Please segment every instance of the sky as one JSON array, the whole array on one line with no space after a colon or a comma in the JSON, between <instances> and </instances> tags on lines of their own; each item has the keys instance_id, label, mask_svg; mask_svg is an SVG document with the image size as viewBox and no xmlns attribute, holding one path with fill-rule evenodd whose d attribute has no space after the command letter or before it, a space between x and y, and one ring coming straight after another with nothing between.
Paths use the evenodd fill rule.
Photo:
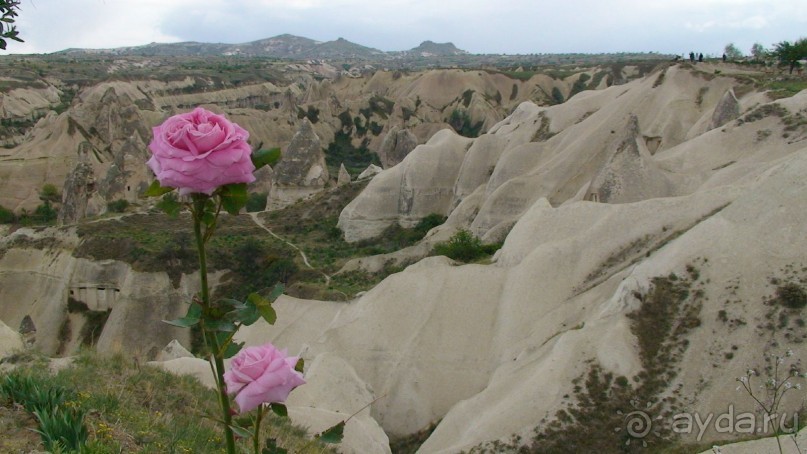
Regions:
<instances>
[{"instance_id":1,"label":"sky","mask_svg":"<svg viewBox=\"0 0 807 454\"><path fill-rule=\"evenodd\" d=\"M664 54L687 54L691 51L708 55L721 55L727 43L731 43L747 55L755 42L769 49L777 42L807 37L807 0L542 0L26 0L22 0L16 24L24 43L10 42L7 53L47 53L69 48L109 48L184 41L242 43L287 33L322 41L340 38L385 51L406 50L418 46L422 41L451 42L461 49L474 53L514 54L557 53L657 52Z\"/></svg>"}]
</instances>

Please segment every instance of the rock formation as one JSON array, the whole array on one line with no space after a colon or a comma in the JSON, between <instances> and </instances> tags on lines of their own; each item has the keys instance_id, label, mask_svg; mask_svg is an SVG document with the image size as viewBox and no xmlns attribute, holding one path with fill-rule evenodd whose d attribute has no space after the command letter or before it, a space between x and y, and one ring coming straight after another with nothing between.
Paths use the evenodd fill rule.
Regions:
<instances>
[{"instance_id":1,"label":"rock formation","mask_svg":"<svg viewBox=\"0 0 807 454\"><path fill-rule=\"evenodd\" d=\"M382 171L383 169L371 163L365 170L360 173L357 179L362 180L369 178L371 178Z\"/></svg>"},{"instance_id":2,"label":"rock formation","mask_svg":"<svg viewBox=\"0 0 807 454\"><path fill-rule=\"evenodd\" d=\"M375 176L368 186L368 190L364 191L346 207L340 215L338 226L343 230L348 241L356 241L377 235L391 224L397 222L404 226L413 226L421 218L431 213L446 214L451 200L454 183L465 153L472 143L471 139L462 137L449 130L443 130L430 139L426 144L419 146L398 165Z\"/></svg>"},{"instance_id":3,"label":"rock formation","mask_svg":"<svg viewBox=\"0 0 807 454\"><path fill-rule=\"evenodd\" d=\"M281 159L274 168L274 179L270 202L273 208L282 207L323 189L329 180L329 176L320 140L308 119L304 118L301 122L298 131L293 137L288 147L282 154Z\"/></svg>"},{"instance_id":4,"label":"rock formation","mask_svg":"<svg viewBox=\"0 0 807 454\"><path fill-rule=\"evenodd\" d=\"M764 93L750 92L738 98L740 117L709 130L719 98L736 82L728 75L704 78L695 69L679 65L643 79L597 91L581 92L562 104L549 107L524 102L479 138L467 138L445 129L414 149L400 164L378 173L340 215L339 226L350 241L371 238L393 223L410 226L429 213L449 215L445 224L432 230L428 242L462 228L503 245L490 262L461 265L445 257L430 257L408 266L349 303L305 300L283 296L274 305L279 317L272 327L260 321L238 332L237 339L253 346L269 340L305 358L311 380L290 405L292 416L319 428L375 402L356 416L348 448L363 452L387 452L385 436L405 436L438 424L419 451L438 454L497 448L519 436L522 444L559 419L559 412L586 401L588 378L597 367L614 378L615 385L637 391L647 379L659 379L648 412L663 419L669 410L703 415L724 412L732 404L736 414L754 411L754 401L737 399L736 378L764 362L764 355L792 349L796 358L807 358L802 308L788 307L779 288L786 283L805 287L807 247L807 127L799 116L807 107L807 91L771 102ZM199 284L189 275L172 284L165 273L141 273L120 262L98 262L71 256L79 240L69 229L20 229L0 241L0 321L18 327L27 316L37 326L36 347L50 353L80 345L83 317L75 308L111 312L96 345L102 352L119 349L152 356L174 337L186 343L182 330L170 331L158 320L175 316ZM209 369L194 358L180 358L163 363L169 368L193 371L209 381ZM421 76L423 104L448 95L425 89L438 85L433 74ZM709 428L698 441L727 440L731 435ZM781 411L795 412L802 404L800 398L784 402ZM381 73L362 83L379 84L392 76ZM72 327L66 343L58 340L62 326ZM453 71L440 76L457 81L468 75ZM624 448L624 436L614 435L614 451ZM625 398L622 411L631 411L632 398ZM311 167L299 166L303 182ZM589 428L577 429L579 436L590 437ZM617 433L610 424L601 434Z\"/></svg>"},{"instance_id":5,"label":"rock formation","mask_svg":"<svg viewBox=\"0 0 807 454\"><path fill-rule=\"evenodd\" d=\"M635 115L631 115L620 139L615 142L610 156L590 185L586 199L593 201L607 203L625 203L673 195L672 186L667 177L650 158L649 152L640 137L638 119Z\"/></svg>"},{"instance_id":6,"label":"rock formation","mask_svg":"<svg viewBox=\"0 0 807 454\"><path fill-rule=\"evenodd\" d=\"M726 91L726 92L715 107L711 120L709 129L719 128L729 122L734 120L739 117L740 111L740 105L732 88Z\"/></svg>"},{"instance_id":7,"label":"rock formation","mask_svg":"<svg viewBox=\"0 0 807 454\"><path fill-rule=\"evenodd\" d=\"M344 165L343 162L340 166L337 182L337 186L342 186L346 184L349 184L351 180L351 177Z\"/></svg>"},{"instance_id":8,"label":"rock formation","mask_svg":"<svg viewBox=\"0 0 807 454\"><path fill-rule=\"evenodd\" d=\"M406 185L393 183L390 176L378 177L342 213L339 224L349 241L367 239L382 226L396 222L410 226L416 219L407 207L431 203L434 193L444 194L446 184L452 186L449 196L451 201L442 214L449 214L448 226L466 226L478 236L501 239L520 216L542 196L554 206L586 198L620 203L667 195L685 194L694 190L692 177L672 171L662 163L660 153L696 138L706 139L705 133L719 100L706 95L700 105L693 101L700 94L727 90L731 84L731 78L702 79L685 68L671 67L666 70L663 84L654 87L658 76L603 90L581 92L565 103L547 108L524 102L510 116L490 128L487 133L471 141L468 153L460 157L449 147L436 148L432 152L446 155L432 160L463 159L458 173L441 172L433 187L423 186L413 193ZM428 163L412 168L407 172L431 174L435 171ZM396 214L391 208L392 198L404 200ZM749 94L742 105L751 106L759 97ZM647 143L652 143L654 154L649 153ZM603 189L603 197L593 194ZM402 169L393 174L399 179Z\"/></svg>"},{"instance_id":9,"label":"rock formation","mask_svg":"<svg viewBox=\"0 0 807 454\"><path fill-rule=\"evenodd\" d=\"M0 359L1 359L23 348L23 342L20 334L16 332L7 326L0 319Z\"/></svg>"},{"instance_id":10,"label":"rock formation","mask_svg":"<svg viewBox=\"0 0 807 454\"><path fill-rule=\"evenodd\" d=\"M389 168L394 166L401 162L418 144L418 139L413 133L406 129L401 130L395 125L385 136L377 152L383 168Z\"/></svg>"},{"instance_id":11,"label":"rock formation","mask_svg":"<svg viewBox=\"0 0 807 454\"><path fill-rule=\"evenodd\" d=\"M58 215L58 221L59 225L74 224L83 219L87 216L88 203L91 197L95 192L96 184L94 172L92 166L84 160L81 160L67 177L62 192L63 196L61 206Z\"/></svg>"}]
</instances>

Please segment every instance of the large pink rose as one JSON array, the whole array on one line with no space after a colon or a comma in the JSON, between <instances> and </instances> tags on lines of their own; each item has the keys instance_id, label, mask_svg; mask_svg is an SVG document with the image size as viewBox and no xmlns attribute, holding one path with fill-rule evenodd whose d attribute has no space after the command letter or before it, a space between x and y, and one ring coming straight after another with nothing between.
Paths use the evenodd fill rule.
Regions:
<instances>
[{"instance_id":1,"label":"large pink rose","mask_svg":"<svg viewBox=\"0 0 807 454\"><path fill-rule=\"evenodd\" d=\"M235 399L241 413L248 412L263 403L280 403L285 401L289 393L296 387L305 383L303 376L294 369L299 357L287 357L284 351L277 350L271 343L261 346L249 347L241 350L234 358L231 363L231 369L223 374L228 394L236 394Z\"/></svg>"},{"instance_id":2,"label":"large pink rose","mask_svg":"<svg viewBox=\"0 0 807 454\"><path fill-rule=\"evenodd\" d=\"M247 142L250 133L222 116L201 108L197 108L191 112L172 116L159 126L153 128L153 139L148 146L153 155L147 163L162 186L178 188L181 195L192 193L204 193L210 195L220 186L235 183L249 183L255 180L253 173L255 168L251 160L251 148Z\"/></svg>"}]
</instances>

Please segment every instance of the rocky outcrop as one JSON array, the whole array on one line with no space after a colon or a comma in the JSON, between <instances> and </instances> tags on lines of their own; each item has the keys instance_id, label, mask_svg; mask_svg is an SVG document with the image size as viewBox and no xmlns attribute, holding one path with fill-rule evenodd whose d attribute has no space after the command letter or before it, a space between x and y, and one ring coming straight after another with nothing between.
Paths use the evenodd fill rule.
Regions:
<instances>
[{"instance_id":1,"label":"rocky outcrop","mask_svg":"<svg viewBox=\"0 0 807 454\"><path fill-rule=\"evenodd\" d=\"M0 359L1 359L15 352L23 349L23 340L19 333L16 332L7 326L0 319Z\"/></svg>"},{"instance_id":2,"label":"rocky outcrop","mask_svg":"<svg viewBox=\"0 0 807 454\"><path fill-rule=\"evenodd\" d=\"M35 328L33 346L43 353L51 355L68 355L77 351L83 345L94 345L97 350L104 352L125 352L147 359L154 358L162 348L175 338L190 346L189 331L167 325L162 321L181 317L186 311L186 304L198 289L198 276L183 276L176 287L166 273L151 273L134 271L128 264L112 261L97 262L72 256L71 252L78 240L73 237L53 231L36 232L23 229L19 230L0 245L0 319L12 326L22 326L29 324ZM48 247L36 248L29 246L43 240ZM10 304L13 300L24 304Z\"/></svg>"},{"instance_id":3,"label":"rocky outcrop","mask_svg":"<svg viewBox=\"0 0 807 454\"><path fill-rule=\"evenodd\" d=\"M418 139L412 132L407 129L400 129L395 125L385 136L377 152L383 168L387 169L396 165L402 161L418 144Z\"/></svg>"},{"instance_id":4,"label":"rocky outcrop","mask_svg":"<svg viewBox=\"0 0 807 454\"><path fill-rule=\"evenodd\" d=\"M328 184L329 176L320 139L315 132L311 122L305 117L301 122L298 130L292 138L287 149L282 155L281 159L274 168L274 181L270 200L273 209L285 206L323 189Z\"/></svg>"},{"instance_id":5,"label":"rocky outcrop","mask_svg":"<svg viewBox=\"0 0 807 454\"><path fill-rule=\"evenodd\" d=\"M419 146L398 165L380 173L373 178L366 189L341 212L337 226L345 232L345 240L352 242L373 237L395 222L407 227L412 227L420 218L432 213L446 215L450 205L455 181L465 154L473 141L448 130L442 130L425 144Z\"/></svg>"},{"instance_id":6,"label":"rocky outcrop","mask_svg":"<svg viewBox=\"0 0 807 454\"><path fill-rule=\"evenodd\" d=\"M371 163L366 169L359 174L358 180L363 180L369 178L371 178L382 171L382 168Z\"/></svg>"},{"instance_id":7,"label":"rocky outcrop","mask_svg":"<svg viewBox=\"0 0 807 454\"><path fill-rule=\"evenodd\" d=\"M543 107L524 102L508 117L489 128L488 132L473 140L452 183L446 228L468 228L479 237L492 241L502 239L517 220L537 200L545 198L554 206L585 199L621 203L689 193L696 189L704 176L664 164L669 155L664 151L702 140L712 142L718 138L705 133L719 100L708 94L725 92L732 85L729 78L703 79L685 67L671 66L660 83L658 75L608 89L581 92L560 105ZM382 173L343 212L339 224L347 238L364 238L394 221L411 225L414 216L406 211L409 204L401 204L397 215L389 208L393 202L390 195L406 193L406 184L398 188ZM484 90L469 92L458 106L485 109L498 99L480 95ZM431 202L434 193L443 193L444 179L431 188L421 187L412 197L412 205ZM446 154L441 159L458 159L450 148L438 148L432 152ZM737 140L736 145L745 151L755 140ZM723 155L713 155L716 167L730 161ZM430 163L424 161L422 168L409 171L431 174ZM747 96L745 106L753 106L757 97ZM388 204L382 207L376 203L385 199Z\"/></svg>"},{"instance_id":8,"label":"rocky outcrop","mask_svg":"<svg viewBox=\"0 0 807 454\"><path fill-rule=\"evenodd\" d=\"M740 104L732 88L726 91L726 92L717 104L714 109L709 127L709 129L714 129L722 126L729 122L734 120L740 116Z\"/></svg>"},{"instance_id":9,"label":"rocky outcrop","mask_svg":"<svg viewBox=\"0 0 807 454\"><path fill-rule=\"evenodd\" d=\"M351 182L351 177L344 165L344 163L343 162L340 166L337 182L337 186L342 186Z\"/></svg>"},{"instance_id":10,"label":"rocky outcrop","mask_svg":"<svg viewBox=\"0 0 807 454\"><path fill-rule=\"evenodd\" d=\"M609 152L610 156L590 185L586 199L593 201L607 203L625 203L673 195L673 185L668 181L668 177L652 161L640 134L638 119L635 115L631 115L620 139L615 142Z\"/></svg>"},{"instance_id":11,"label":"rocky outcrop","mask_svg":"<svg viewBox=\"0 0 807 454\"><path fill-rule=\"evenodd\" d=\"M96 184L94 172L92 166L84 160L80 160L67 178L62 191L63 198L58 215L58 221L59 225L74 224L83 219L87 216L87 209L91 196L95 194Z\"/></svg>"}]
</instances>

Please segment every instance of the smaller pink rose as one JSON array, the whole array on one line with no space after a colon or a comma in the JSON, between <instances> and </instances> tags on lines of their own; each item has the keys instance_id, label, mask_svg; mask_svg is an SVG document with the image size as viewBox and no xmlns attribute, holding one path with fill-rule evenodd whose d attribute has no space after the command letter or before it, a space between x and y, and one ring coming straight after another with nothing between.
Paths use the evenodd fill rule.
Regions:
<instances>
[{"instance_id":1,"label":"smaller pink rose","mask_svg":"<svg viewBox=\"0 0 807 454\"><path fill-rule=\"evenodd\" d=\"M299 357L287 357L285 351L279 350L271 344L260 346L249 347L241 350L233 359L231 363L231 369L223 374L228 394L236 394L235 400L242 414L256 408L263 403L280 403L285 401L291 391L298 386L305 383L303 375L294 369Z\"/></svg>"},{"instance_id":2,"label":"smaller pink rose","mask_svg":"<svg viewBox=\"0 0 807 454\"><path fill-rule=\"evenodd\" d=\"M247 142L249 133L238 125L219 115L201 108L196 108L191 112L172 116L159 126L153 128L153 138L149 145L152 155L147 164L163 187L178 188L181 195L193 193L204 193L210 195L220 186L237 183L250 183L256 180L253 174L255 168L251 160L251 148Z\"/></svg>"}]
</instances>

